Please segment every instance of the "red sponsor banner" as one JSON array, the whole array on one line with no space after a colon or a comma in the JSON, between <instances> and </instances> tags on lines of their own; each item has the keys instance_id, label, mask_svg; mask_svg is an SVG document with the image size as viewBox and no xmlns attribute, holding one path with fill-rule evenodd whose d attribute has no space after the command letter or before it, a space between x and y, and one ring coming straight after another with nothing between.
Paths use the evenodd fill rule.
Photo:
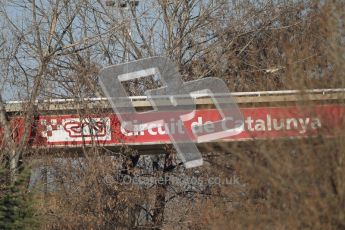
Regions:
<instances>
[{"instance_id":1,"label":"red sponsor banner","mask_svg":"<svg viewBox=\"0 0 345 230\"><path fill-rule=\"evenodd\" d=\"M94 144L108 146L114 146L123 144L136 145L149 145L171 143L169 138L165 131L165 127L157 127L151 126L147 130L138 132L131 132L122 128L116 114L110 113L104 114L92 114L82 118L77 115L58 115L40 116L36 118L32 127L29 142L33 147L74 147ZM345 126L345 105L321 105L323 106L301 107L267 107L241 108L244 118L244 131L234 136L227 137L217 141L239 141L260 139L289 138L309 137L318 135L333 136L339 133ZM178 120L172 120L167 124L171 132L184 132L182 125L186 126L186 131L195 139L193 133L200 132L211 134L213 130L212 125L206 126L201 130L194 127L196 125L208 124L221 119L220 115L216 109L200 109L196 111L194 118L183 123ZM19 140L22 134L23 119L19 117L11 119L12 125L14 129L14 136Z\"/></svg>"}]
</instances>

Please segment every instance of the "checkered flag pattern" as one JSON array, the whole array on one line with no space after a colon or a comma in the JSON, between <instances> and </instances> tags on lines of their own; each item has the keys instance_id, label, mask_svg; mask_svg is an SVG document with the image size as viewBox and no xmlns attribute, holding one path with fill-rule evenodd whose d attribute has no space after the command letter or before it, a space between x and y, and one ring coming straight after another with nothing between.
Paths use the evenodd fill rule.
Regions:
<instances>
[{"instance_id":1,"label":"checkered flag pattern","mask_svg":"<svg viewBox=\"0 0 345 230\"><path fill-rule=\"evenodd\" d=\"M47 138L52 136L53 132L54 131L58 130L62 130L63 129L62 120L52 119L43 119L42 121L41 119L42 131L42 137L43 137Z\"/></svg>"}]
</instances>

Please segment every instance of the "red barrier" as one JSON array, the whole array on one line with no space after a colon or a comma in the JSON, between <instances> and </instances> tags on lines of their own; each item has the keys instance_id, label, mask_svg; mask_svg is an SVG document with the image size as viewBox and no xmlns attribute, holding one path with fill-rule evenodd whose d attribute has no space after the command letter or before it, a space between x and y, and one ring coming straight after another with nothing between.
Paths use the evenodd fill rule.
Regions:
<instances>
[{"instance_id":1,"label":"red barrier","mask_svg":"<svg viewBox=\"0 0 345 230\"><path fill-rule=\"evenodd\" d=\"M65 115L39 116L35 121L31 131L29 143L36 147L59 147L63 146L72 147L79 146L83 144L89 145L94 143L98 145L113 146L120 145L123 143L133 145L153 145L157 144L170 143L169 137L165 133L165 127L151 127L145 131L137 132L130 132L123 129L120 124L115 114L94 114L87 117L81 118L77 115ZM303 107L267 107L241 108L244 116L244 131L237 135L222 139L221 141L238 141L273 138L290 138L307 137L320 135L331 136L335 135L345 127L345 105L321 105L323 106ZM198 109L193 119L183 123L190 135L193 136L193 132L201 132L212 133L212 126L206 127L205 130L198 130L192 127L196 124L206 124L220 119L219 113L214 109ZM22 131L22 126L23 122L22 118L13 118L12 123L13 127L16 127L15 131L16 139L20 138ZM182 132L182 122L173 120L167 124L172 132Z\"/></svg>"}]
</instances>

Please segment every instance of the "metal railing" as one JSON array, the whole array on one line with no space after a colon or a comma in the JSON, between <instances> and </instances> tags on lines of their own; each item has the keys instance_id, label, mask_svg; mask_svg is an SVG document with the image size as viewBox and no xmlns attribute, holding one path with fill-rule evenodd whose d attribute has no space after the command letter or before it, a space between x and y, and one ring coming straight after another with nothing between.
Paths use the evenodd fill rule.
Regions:
<instances>
[{"instance_id":1,"label":"metal railing","mask_svg":"<svg viewBox=\"0 0 345 230\"><path fill-rule=\"evenodd\" d=\"M238 97L251 97L270 96L287 95L310 94L322 94L322 95L338 93L345 93L345 88L338 88L334 89L320 89L302 90L304 91L298 90L291 90L269 91L265 91L243 92L236 92L230 93L231 96ZM83 101L88 102L86 101L92 102L105 101L109 101L105 96L100 98L91 98L75 99L71 98L61 99L36 100L36 103L61 103L78 102ZM148 96L130 96L129 98L133 101L146 101ZM203 93L194 93L190 95L194 98L210 97L210 95ZM27 103L27 101L10 101L5 104L23 104ZM213 94L216 96L226 96L223 94ZM182 94L181 97L185 97Z\"/></svg>"}]
</instances>

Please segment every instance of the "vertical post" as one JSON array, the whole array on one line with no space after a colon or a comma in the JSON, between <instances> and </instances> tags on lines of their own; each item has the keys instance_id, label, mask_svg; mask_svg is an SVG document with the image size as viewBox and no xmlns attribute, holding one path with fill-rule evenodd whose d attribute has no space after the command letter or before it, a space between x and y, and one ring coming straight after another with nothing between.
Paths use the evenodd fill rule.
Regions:
<instances>
[{"instance_id":1,"label":"vertical post","mask_svg":"<svg viewBox=\"0 0 345 230\"><path fill-rule=\"evenodd\" d=\"M127 26L128 33L129 35L129 39L132 39L131 20L131 8L133 8L135 14L136 7L139 5L139 1L137 0L118 0L118 5L116 6L116 1L114 0L106 0L105 5L106 3L106 6L117 7L125 12L124 15L122 14L126 22ZM130 54L129 49L130 43L127 38L126 41L126 47L124 48L128 49L124 52L126 56L125 61L128 62L130 61Z\"/></svg>"}]
</instances>

